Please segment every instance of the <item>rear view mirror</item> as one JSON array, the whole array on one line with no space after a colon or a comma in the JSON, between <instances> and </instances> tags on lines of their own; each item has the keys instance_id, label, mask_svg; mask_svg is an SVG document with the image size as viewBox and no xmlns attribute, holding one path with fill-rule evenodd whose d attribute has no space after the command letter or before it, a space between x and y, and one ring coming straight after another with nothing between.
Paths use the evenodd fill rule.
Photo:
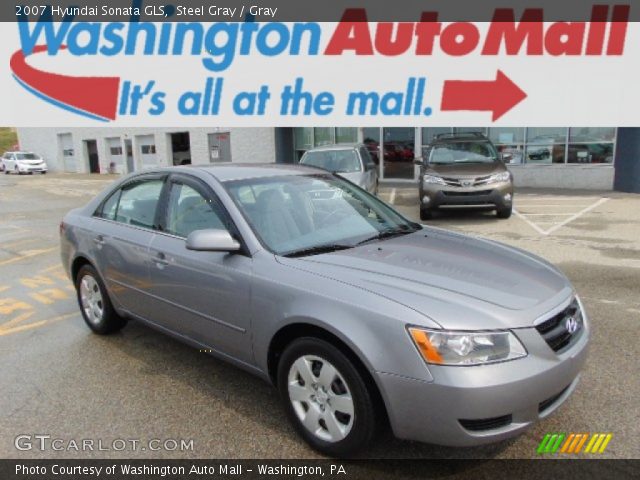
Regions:
<instances>
[{"instance_id":1,"label":"rear view mirror","mask_svg":"<svg viewBox=\"0 0 640 480\"><path fill-rule=\"evenodd\" d=\"M233 238L228 231L217 229L209 229L205 230L197 230L192 232L187 238L186 243L187 250L202 251L207 251L230 252L238 251L241 247L240 243Z\"/></svg>"}]
</instances>

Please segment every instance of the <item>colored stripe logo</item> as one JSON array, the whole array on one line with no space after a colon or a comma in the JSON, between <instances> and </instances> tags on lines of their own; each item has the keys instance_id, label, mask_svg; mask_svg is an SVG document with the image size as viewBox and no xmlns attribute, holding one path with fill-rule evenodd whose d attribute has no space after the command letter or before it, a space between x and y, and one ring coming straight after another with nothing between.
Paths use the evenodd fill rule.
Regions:
<instances>
[{"instance_id":1,"label":"colored stripe logo","mask_svg":"<svg viewBox=\"0 0 640 480\"><path fill-rule=\"evenodd\" d=\"M568 434L562 433L547 433L537 448L537 454L577 454L581 453L588 454L602 454L606 449L613 436L611 433L572 433Z\"/></svg>"}]
</instances>

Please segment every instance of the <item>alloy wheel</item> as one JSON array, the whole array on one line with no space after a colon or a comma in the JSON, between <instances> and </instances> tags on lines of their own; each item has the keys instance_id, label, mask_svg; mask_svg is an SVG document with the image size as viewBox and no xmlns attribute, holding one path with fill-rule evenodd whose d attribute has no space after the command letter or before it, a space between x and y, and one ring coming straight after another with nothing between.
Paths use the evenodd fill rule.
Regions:
<instances>
[{"instance_id":1,"label":"alloy wheel","mask_svg":"<svg viewBox=\"0 0 640 480\"><path fill-rule=\"evenodd\" d=\"M90 275L84 275L80 282L80 296L83 310L87 318L91 323L96 325L100 323L104 314L104 302L100 288L94 277Z\"/></svg>"},{"instance_id":2,"label":"alloy wheel","mask_svg":"<svg viewBox=\"0 0 640 480\"><path fill-rule=\"evenodd\" d=\"M324 359L313 355L304 355L296 360L290 367L288 378L288 389L289 399L297 416L301 423L307 430L320 439L332 443L343 440L352 429L354 421L354 402L348 386L341 373L331 363Z\"/></svg>"}]
</instances>

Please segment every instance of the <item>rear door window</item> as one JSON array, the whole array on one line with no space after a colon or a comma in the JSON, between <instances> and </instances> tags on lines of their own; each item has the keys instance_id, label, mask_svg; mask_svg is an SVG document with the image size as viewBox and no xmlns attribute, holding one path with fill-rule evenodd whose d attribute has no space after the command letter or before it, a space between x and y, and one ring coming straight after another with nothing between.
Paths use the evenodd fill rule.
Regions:
<instances>
[{"instance_id":1,"label":"rear door window","mask_svg":"<svg viewBox=\"0 0 640 480\"><path fill-rule=\"evenodd\" d=\"M126 224L145 228L154 229L157 210L164 183L164 179L159 178L135 181L126 185L112 194L103 204L101 209L96 212L96 216Z\"/></svg>"}]
</instances>

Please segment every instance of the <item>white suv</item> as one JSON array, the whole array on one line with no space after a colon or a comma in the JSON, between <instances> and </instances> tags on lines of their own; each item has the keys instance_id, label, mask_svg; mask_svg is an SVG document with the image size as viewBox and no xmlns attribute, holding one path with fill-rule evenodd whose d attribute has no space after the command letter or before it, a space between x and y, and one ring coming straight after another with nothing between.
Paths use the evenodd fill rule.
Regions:
<instances>
[{"instance_id":1,"label":"white suv","mask_svg":"<svg viewBox=\"0 0 640 480\"><path fill-rule=\"evenodd\" d=\"M46 174L48 170L47 164L42 157L31 152L14 151L12 152L6 152L2 158L2 164L5 174L13 173L22 174L26 173L31 174L38 172Z\"/></svg>"}]
</instances>

